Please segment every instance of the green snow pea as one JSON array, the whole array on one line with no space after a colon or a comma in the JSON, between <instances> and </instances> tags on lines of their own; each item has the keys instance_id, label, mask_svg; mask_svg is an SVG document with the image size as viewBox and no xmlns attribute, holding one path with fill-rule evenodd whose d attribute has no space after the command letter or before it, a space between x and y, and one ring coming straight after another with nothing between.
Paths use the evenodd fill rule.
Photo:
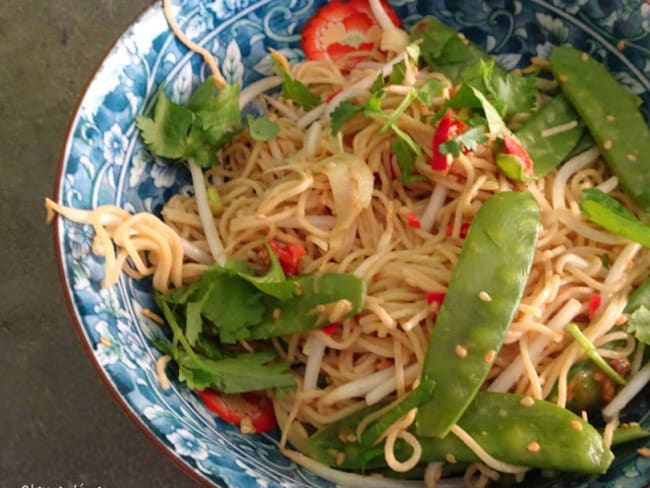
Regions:
<instances>
[{"instance_id":1,"label":"green snow pea","mask_svg":"<svg viewBox=\"0 0 650 488\"><path fill-rule=\"evenodd\" d=\"M639 424L635 423L636 424L623 424L616 429L614 431L612 439L612 445L618 445L649 437L650 433Z\"/></svg>"},{"instance_id":2,"label":"green snow pea","mask_svg":"<svg viewBox=\"0 0 650 488\"><path fill-rule=\"evenodd\" d=\"M605 473L614 456L605 445L599 432L577 415L550 402L539 400L532 401L519 395L489 392L479 392L457 424L493 457L507 463L537 468L582 473ZM385 467L382 444L367 449L344 434L355 429L359 421L369 411L362 411L318 431L309 438L306 444L307 455L327 465L347 469L376 469ZM441 461L462 463L479 461L477 457L454 433L442 438L417 436L422 448L421 463ZM409 456L411 447L398 439L395 455L399 460Z\"/></svg>"},{"instance_id":3,"label":"green snow pea","mask_svg":"<svg viewBox=\"0 0 650 488\"><path fill-rule=\"evenodd\" d=\"M557 167L568 155L579 141L584 131L583 124L567 99L562 95L558 95L543 106L515 133L518 139L527 151L534 163L534 175L539 178L543 177ZM578 121L578 126L545 137L542 135L544 130L572 123Z\"/></svg>"},{"instance_id":4,"label":"green snow pea","mask_svg":"<svg viewBox=\"0 0 650 488\"><path fill-rule=\"evenodd\" d=\"M417 417L417 432L423 436L444 437L461 416L478 391L494 361L524 290L536 245L540 220L540 210L534 197L529 192L507 192L494 195L484 203L474 218L452 275L448 290L430 337L422 375L434 381L436 386L430 401L420 407Z\"/></svg>"},{"instance_id":5,"label":"green snow pea","mask_svg":"<svg viewBox=\"0 0 650 488\"><path fill-rule=\"evenodd\" d=\"M558 79L563 92L583 120L602 152L612 172L617 176L622 187L635 202L646 211L650 211L650 129L639 110L636 102L626 89L608 72L604 66L580 50L568 46L554 47L550 57L550 63L554 76Z\"/></svg>"}]
</instances>

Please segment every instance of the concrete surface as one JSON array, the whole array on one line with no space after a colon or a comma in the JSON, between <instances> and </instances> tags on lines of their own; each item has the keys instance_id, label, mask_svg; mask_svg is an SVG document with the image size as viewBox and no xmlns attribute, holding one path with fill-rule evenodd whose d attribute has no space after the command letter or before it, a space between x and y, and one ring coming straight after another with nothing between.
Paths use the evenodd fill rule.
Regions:
<instances>
[{"instance_id":1,"label":"concrete surface","mask_svg":"<svg viewBox=\"0 0 650 488\"><path fill-rule=\"evenodd\" d=\"M0 359L0 488L70 488L191 487L197 485L157 449L123 413L104 388L86 356L74 331L62 298L53 252L51 229L44 222L43 198L52 193L59 155L72 111L89 78L107 50L131 21L152 0L3 0L0 4L0 185Z\"/></svg>"}]
</instances>

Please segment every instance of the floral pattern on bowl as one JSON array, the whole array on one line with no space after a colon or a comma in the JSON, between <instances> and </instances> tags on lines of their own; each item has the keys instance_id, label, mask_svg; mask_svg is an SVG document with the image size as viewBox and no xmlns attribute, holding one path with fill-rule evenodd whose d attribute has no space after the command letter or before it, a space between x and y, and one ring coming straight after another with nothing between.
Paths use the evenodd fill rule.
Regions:
<instances>
[{"instance_id":1,"label":"floral pattern on bowl","mask_svg":"<svg viewBox=\"0 0 650 488\"><path fill-rule=\"evenodd\" d=\"M148 281L134 281L124 275L114 288L102 289L103 262L91 253L92 228L59 220L55 230L64 286L70 300L73 319L100 372L122 404L159 445L197 477L214 486L256 487L332 486L327 482L296 466L277 451L277 435L246 435L212 415L188 389L178 384L163 392L156 379L155 366L159 353L151 344L164 333L158 325L142 316L142 310L153 306ZM158 3L143 13L118 40L89 85L74 118L60 167L57 199L67 205L85 209L112 203L131 211L158 212L171 194L193 192L186 171L151 160L138 137L134 122L136 116L151 110L153 95L163 81L173 101L185 101L194 86L208 74L202 60L182 47L169 31ZM552 44L571 43L596 55L629 89L643 99L646 118L650 119L650 3L637 0L602 1L596 0L463 0L394 0L390 2L407 26L427 14L434 14L498 57L507 68L524 67L532 56L547 56ZM188 36L217 55L226 81L247 84L271 73L269 47L280 51L291 61L301 60L300 28L323 2L319 0L176 0L172 11ZM540 486L641 487L650 483L650 459L637 456L633 446L620 452L614 467L601 478L538 480ZM647 393L629 412L629 417L650 427Z\"/></svg>"}]
</instances>

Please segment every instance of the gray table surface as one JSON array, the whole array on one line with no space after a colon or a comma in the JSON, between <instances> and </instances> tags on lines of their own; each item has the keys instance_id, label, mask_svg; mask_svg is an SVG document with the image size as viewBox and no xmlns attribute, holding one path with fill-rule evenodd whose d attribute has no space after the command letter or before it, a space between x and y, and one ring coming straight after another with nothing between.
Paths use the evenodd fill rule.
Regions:
<instances>
[{"instance_id":1,"label":"gray table surface","mask_svg":"<svg viewBox=\"0 0 650 488\"><path fill-rule=\"evenodd\" d=\"M52 194L59 156L70 118L79 97L103 56L126 27L152 0L3 0L0 4L0 140L2 147L0 164L0 347L0 488L66 488L191 487L197 485L148 440L120 409L104 387L85 355L71 323L61 290L54 257L51 228L45 224L44 197Z\"/></svg>"}]
</instances>

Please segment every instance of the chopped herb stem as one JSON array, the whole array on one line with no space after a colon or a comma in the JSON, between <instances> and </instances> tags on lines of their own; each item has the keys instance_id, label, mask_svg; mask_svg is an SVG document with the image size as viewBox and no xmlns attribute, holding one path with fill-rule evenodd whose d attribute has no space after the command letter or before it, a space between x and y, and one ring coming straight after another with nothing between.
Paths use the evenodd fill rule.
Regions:
<instances>
[{"instance_id":1,"label":"chopped herb stem","mask_svg":"<svg viewBox=\"0 0 650 488\"><path fill-rule=\"evenodd\" d=\"M623 385L626 383L625 379L618 374L604 359L597 351L596 348L582 332L575 323L571 323L566 327L567 331L583 349L588 357L609 377L618 384Z\"/></svg>"}]
</instances>

